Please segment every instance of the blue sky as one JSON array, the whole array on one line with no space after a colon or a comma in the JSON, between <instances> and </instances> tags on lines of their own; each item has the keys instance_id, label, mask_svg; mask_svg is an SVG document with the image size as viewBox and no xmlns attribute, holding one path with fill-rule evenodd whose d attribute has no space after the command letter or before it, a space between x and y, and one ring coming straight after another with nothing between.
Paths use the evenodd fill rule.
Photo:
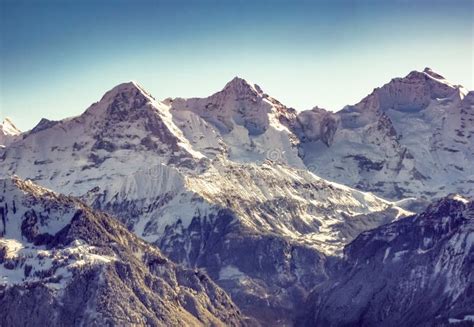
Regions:
<instances>
[{"instance_id":1,"label":"blue sky","mask_svg":"<svg viewBox=\"0 0 474 327\"><path fill-rule=\"evenodd\" d=\"M44 1L0 0L0 119L9 116L23 130L31 128L42 118L59 119L82 113L90 104L98 100L107 90L124 81L136 80L157 98L207 96L219 90L236 75L258 84L269 94L298 110L309 109L316 105L332 110L340 110L344 105L356 103L376 87L388 82L391 78L405 75L412 70L421 70L427 66L440 73L454 83L473 89L473 1L406 0L402 1L241 1L237 0L203 1L78 1L68 0Z\"/></svg>"}]
</instances>

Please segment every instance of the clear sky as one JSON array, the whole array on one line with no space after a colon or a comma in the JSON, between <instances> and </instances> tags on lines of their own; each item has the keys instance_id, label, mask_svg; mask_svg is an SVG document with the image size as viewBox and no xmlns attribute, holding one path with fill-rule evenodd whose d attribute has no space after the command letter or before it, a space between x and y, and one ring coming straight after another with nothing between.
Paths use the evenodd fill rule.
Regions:
<instances>
[{"instance_id":1,"label":"clear sky","mask_svg":"<svg viewBox=\"0 0 474 327\"><path fill-rule=\"evenodd\" d=\"M309 109L316 105L337 111L345 105L357 102L377 87L398 76L403 76L412 70L423 70L427 65L454 83L473 89L473 11L473 0L335 1L257 1L222 0L208 1L146 1L0 0L0 119L9 116L23 130L32 128L41 118L58 119L80 114L92 103L98 100L107 90L124 81L136 80L157 98L207 96L219 90L236 75L260 85L264 91L287 105L300 110Z\"/></svg>"}]
</instances>

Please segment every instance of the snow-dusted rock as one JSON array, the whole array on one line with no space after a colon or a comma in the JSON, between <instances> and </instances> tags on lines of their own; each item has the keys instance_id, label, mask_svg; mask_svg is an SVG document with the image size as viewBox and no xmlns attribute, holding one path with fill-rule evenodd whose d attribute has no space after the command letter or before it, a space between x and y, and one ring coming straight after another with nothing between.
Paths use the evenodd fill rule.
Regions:
<instances>
[{"instance_id":1,"label":"snow-dusted rock","mask_svg":"<svg viewBox=\"0 0 474 327\"><path fill-rule=\"evenodd\" d=\"M224 90L207 99L174 100L171 108L165 103L157 101L134 82L121 84L105 94L100 102L93 104L83 115L54 122L44 120L32 130L22 134L22 139L4 150L0 159L5 170L0 171L2 175L16 174L63 193L81 197L93 206L116 214L141 237L153 242L159 242L166 228L178 223L186 229L195 217L201 218L212 215L224 208L233 210L239 222L260 232L271 233L301 241L328 253L336 253L349 238L340 234L340 225L350 218L392 210L392 204L371 195L336 184L327 182L310 173L281 161L263 157L253 161L235 160L225 154L230 145L213 122L207 122L202 116L209 119L198 104L214 100L218 112L223 112L223 122L228 118L232 120L231 128L243 127L249 136L255 133L235 122L235 115L246 113L261 115L262 130L277 132L286 137L289 142L295 135L280 122L283 116L289 118L293 112L264 94L258 86L252 86L243 80L237 78L227 84ZM209 131L200 138L220 149L216 153L194 142L191 134ZM174 108L175 102L189 103L188 109ZM381 218L375 225L387 220L386 216ZM271 147L273 142L262 142L267 147ZM187 118L195 120L189 124L184 124ZM221 143L211 143L220 139Z\"/></svg>"},{"instance_id":2,"label":"snow-dusted rock","mask_svg":"<svg viewBox=\"0 0 474 327\"><path fill-rule=\"evenodd\" d=\"M332 144L337 127L339 123L338 116L321 108L315 107L313 109L299 113L297 117L297 123L299 124L294 125L302 142L314 142L319 141L328 146Z\"/></svg>"},{"instance_id":3,"label":"snow-dusted rock","mask_svg":"<svg viewBox=\"0 0 474 327\"><path fill-rule=\"evenodd\" d=\"M424 212L363 233L345 248L343 261L333 278L314 292L309 301L310 309L305 321L305 325L326 326L356 325L373 326L377 325L390 326L443 326L456 322L461 326L471 326L474 313L474 299L472 292L474 273L474 202L470 199L455 194L431 204Z\"/></svg>"},{"instance_id":4,"label":"snow-dusted rock","mask_svg":"<svg viewBox=\"0 0 474 327\"><path fill-rule=\"evenodd\" d=\"M0 302L1 306L0 321L1 326L30 326L101 325L168 326L239 326L244 324L243 318L228 296L201 271L185 269L172 263L162 255L158 249L146 243L131 233L113 217L95 211L73 198L61 195L15 177L0 180Z\"/></svg>"},{"instance_id":5,"label":"snow-dusted rock","mask_svg":"<svg viewBox=\"0 0 474 327\"><path fill-rule=\"evenodd\" d=\"M205 153L212 156L215 152L215 148L220 144L218 153L224 153L230 160L238 162L262 162L267 159L288 164L297 167L304 167L298 155L298 139L290 129L296 118L296 111L283 105L275 99L264 93L259 86L248 82L243 79L236 77L225 86L223 90L205 98L178 99L169 100L175 120L178 125L182 126L189 140ZM206 127L200 128L193 128L196 124ZM204 122L200 121L195 115L201 118ZM214 142L209 145L203 142ZM192 121L197 123L191 124Z\"/></svg>"},{"instance_id":6,"label":"snow-dusted rock","mask_svg":"<svg viewBox=\"0 0 474 327\"><path fill-rule=\"evenodd\" d=\"M172 121L168 107L156 101L134 82L119 85L105 94L101 101L93 104L82 115L54 122L44 119L33 129L22 134L22 140L3 150L2 170L0 174L7 176L11 173L37 181L41 181L41 185L60 191L66 194L82 195L97 186L104 188L113 188L115 184L114 179L123 179L132 175L141 169L148 169L162 165L173 166L177 165L195 167L202 155L193 150L178 128Z\"/></svg>"}]
</instances>

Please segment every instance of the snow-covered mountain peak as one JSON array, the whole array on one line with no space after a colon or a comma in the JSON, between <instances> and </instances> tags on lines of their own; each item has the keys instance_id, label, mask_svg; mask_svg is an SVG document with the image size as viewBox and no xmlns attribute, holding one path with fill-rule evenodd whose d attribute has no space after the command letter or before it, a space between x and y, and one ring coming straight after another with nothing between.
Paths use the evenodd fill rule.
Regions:
<instances>
[{"instance_id":1,"label":"snow-covered mountain peak","mask_svg":"<svg viewBox=\"0 0 474 327\"><path fill-rule=\"evenodd\" d=\"M223 90L223 92L229 93L233 93L234 95L255 94L263 94L263 92L261 88L257 85L237 76L230 81L226 84Z\"/></svg>"},{"instance_id":2,"label":"snow-covered mountain peak","mask_svg":"<svg viewBox=\"0 0 474 327\"><path fill-rule=\"evenodd\" d=\"M473 121L474 93L466 90L461 86L450 83L441 75L426 67L423 71L412 71L404 77L399 77L376 89L369 95L355 105L346 107L337 113L329 113L318 109L299 113L298 117L304 132L302 136L304 160L307 167L313 167L315 172L322 177L378 194L391 199L398 199L409 196L420 197L445 196L450 193L471 194L474 184L472 180L474 147L473 141L474 129Z\"/></svg>"},{"instance_id":3,"label":"snow-covered mountain peak","mask_svg":"<svg viewBox=\"0 0 474 327\"><path fill-rule=\"evenodd\" d=\"M429 67L425 67L422 71L419 71L415 70L410 72L405 78L406 79L425 79L429 78L442 81L442 80L446 80L442 75L434 71L430 68Z\"/></svg>"},{"instance_id":4,"label":"snow-covered mountain peak","mask_svg":"<svg viewBox=\"0 0 474 327\"><path fill-rule=\"evenodd\" d=\"M440 74L434 71L431 68L427 67L421 72L413 71L407 77L411 77L415 79L419 78L422 82L424 81L430 83L432 87L437 84L441 84L445 86L447 86L446 90L451 90L451 92L457 89L462 89L466 90L460 85L455 85L451 83L444 77Z\"/></svg>"},{"instance_id":5,"label":"snow-covered mountain peak","mask_svg":"<svg viewBox=\"0 0 474 327\"><path fill-rule=\"evenodd\" d=\"M426 108L432 100L448 98L457 95L462 99L467 92L462 86L453 84L447 81L444 77L428 68L422 71L412 71L407 76L395 78L388 83L381 87L376 89L369 95L360 102L354 106L357 110L382 111L392 109L400 111L409 111L420 110Z\"/></svg>"},{"instance_id":6,"label":"snow-covered mountain peak","mask_svg":"<svg viewBox=\"0 0 474 327\"><path fill-rule=\"evenodd\" d=\"M21 132L14 124L10 118L6 117L0 125L0 146L5 146L11 143Z\"/></svg>"},{"instance_id":7,"label":"snow-covered mountain peak","mask_svg":"<svg viewBox=\"0 0 474 327\"><path fill-rule=\"evenodd\" d=\"M140 85L135 81L130 81L119 84L104 94L102 100L107 99L114 99L117 95L128 96L135 96L139 94L151 100L155 99Z\"/></svg>"},{"instance_id":8,"label":"snow-covered mountain peak","mask_svg":"<svg viewBox=\"0 0 474 327\"><path fill-rule=\"evenodd\" d=\"M427 74L434 78L439 79L443 79L445 78L441 75L435 72L429 67L425 67L423 71L423 73Z\"/></svg>"},{"instance_id":9,"label":"snow-covered mountain peak","mask_svg":"<svg viewBox=\"0 0 474 327\"><path fill-rule=\"evenodd\" d=\"M120 120L124 120L125 116L137 114L133 112L141 110L146 111L160 109L163 105L161 102L155 101L154 97L146 91L137 83L133 81L121 83L104 94L100 101L93 104L86 110L86 115L91 115L104 118L106 117L109 119L115 116Z\"/></svg>"},{"instance_id":10,"label":"snow-covered mountain peak","mask_svg":"<svg viewBox=\"0 0 474 327\"><path fill-rule=\"evenodd\" d=\"M253 120L255 124L263 120L268 125L268 116L273 115L278 119L289 118L291 115L293 119L297 116L295 110L284 105L264 92L261 87L244 79L239 77L235 77L225 85L223 89L205 98L184 98L166 99L162 102L167 105L171 105L174 110L189 110L194 112L206 120L212 120L220 130L227 130L232 122L228 121L222 122L223 119L227 120L231 119L238 125L242 125L242 120ZM221 123L214 122L220 119Z\"/></svg>"},{"instance_id":11,"label":"snow-covered mountain peak","mask_svg":"<svg viewBox=\"0 0 474 327\"><path fill-rule=\"evenodd\" d=\"M141 139L141 144L145 146L148 150L156 150L160 147L156 144L156 141L169 147L174 152L183 150L192 156L200 158L202 155L194 151L183 136L181 130L173 123L169 105L165 103L158 101L142 87L134 81L120 84L106 93L99 102L93 104L83 115L79 117L79 122L88 121L96 130L99 129L100 137L107 133L115 135L119 139L127 139L125 147L129 148L131 139ZM101 131L104 127L110 131Z\"/></svg>"},{"instance_id":12,"label":"snow-covered mountain peak","mask_svg":"<svg viewBox=\"0 0 474 327\"><path fill-rule=\"evenodd\" d=\"M136 83L131 82L118 85L104 95L100 101L91 105L82 115L57 121L50 121L44 118L32 131L20 135L17 142L10 143L0 154L0 158L13 158L18 151L28 153L29 160L15 160L11 162L13 171L18 175L38 181L43 179L46 164L49 172L56 172L49 182L43 180L42 185L47 186L68 185L65 194L85 194L91 187L83 180L94 180L94 185L104 188L113 184L111 176L118 179L136 174L141 170L153 169L152 167L161 167L161 164L179 166L189 170L204 156L193 149L178 127L173 122L169 106L155 100ZM69 167L69 172L63 171L63 167ZM0 176L7 172L1 171Z\"/></svg>"},{"instance_id":13,"label":"snow-covered mountain peak","mask_svg":"<svg viewBox=\"0 0 474 327\"><path fill-rule=\"evenodd\" d=\"M439 83L444 84L455 90L459 90L460 92L463 96L467 94L469 90L465 89L462 85L457 85L453 84L440 74L434 71L431 68L427 67L423 70L423 73L433 80Z\"/></svg>"},{"instance_id":14,"label":"snow-covered mountain peak","mask_svg":"<svg viewBox=\"0 0 474 327\"><path fill-rule=\"evenodd\" d=\"M196 145L200 151L211 157L219 153L223 154L233 160L241 162L262 162L269 157L273 160L289 163L294 166L303 167L298 155L296 146L298 142L297 136L293 132L293 125L296 120L296 111L285 106L275 99L264 93L261 88L237 76L220 91L206 98L191 98L187 99L179 98L165 101L171 106L174 122L181 127L188 140Z\"/></svg>"},{"instance_id":15,"label":"snow-covered mountain peak","mask_svg":"<svg viewBox=\"0 0 474 327\"><path fill-rule=\"evenodd\" d=\"M17 128L9 117L6 117L0 125L0 131L8 135L17 135L21 133L21 131Z\"/></svg>"}]
</instances>

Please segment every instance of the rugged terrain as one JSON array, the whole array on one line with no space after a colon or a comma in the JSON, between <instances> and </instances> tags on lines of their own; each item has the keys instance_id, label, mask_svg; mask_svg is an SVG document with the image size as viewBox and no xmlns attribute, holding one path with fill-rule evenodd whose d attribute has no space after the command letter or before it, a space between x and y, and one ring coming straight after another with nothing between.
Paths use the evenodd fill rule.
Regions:
<instances>
[{"instance_id":1,"label":"rugged terrain","mask_svg":"<svg viewBox=\"0 0 474 327\"><path fill-rule=\"evenodd\" d=\"M474 319L473 275L474 267L474 201L458 196L450 196L432 204L422 213L363 233L345 248L343 260L333 278L314 292L310 299L308 319L302 321L302 325L315 326L350 326L354 325L371 326L444 326L450 324L461 326L472 326Z\"/></svg>"},{"instance_id":2,"label":"rugged terrain","mask_svg":"<svg viewBox=\"0 0 474 327\"><path fill-rule=\"evenodd\" d=\"M206 98L157 100L134 81L113 88L81 115L57 121L42 120L33 130L20 133L9 120L1 126L0 179L16 175L65 195L77 197L93 208L113 215L138 237L158 246L172 261L194 268L202 269L229 294L244 313L263 325L291 325L311 290L331 283L334 265L343 254L344 246L364 232L401 219L415 211L420 211L433 199L455 192L465 195L473 193L474 131L473 93L451 84L428 68L391 81L355 105L333 113L320 108L299 112L282 104L267 94L258 86L238 77L229 82L222 90Z\"/></svg>"},{"instance_id":3,"label":"rugged terrain","mask_svg":"<svg viewBox=\"0 0 474 327\"><path fill-rule=\"evenodd\" d=\"M2 307L0 322L1 326L55 326L76 325L99 326L107 325L162 326L243 326L243 317L227 295L202 271L185 269L166 259L157 248L147 244L131 233L114 218L102 213L95 211L73 198L61 195L15 177L0 180L0 214L1 218L0 233L0 303Z\"/></svg>"},{"instance_id":4,"label":"rugged terrain","mask_svg":"<svg viewBox=\"0 0 474 327\"><path fill-rule=\"evenodd\" d=\"M232 81L220 92L205 100L198 99L157 101L134 82L122 84L108 92L82 115L60 121L41 121L36 127L2 150L0 158L5 176L16 174L59 192L81 198L94 208L114 214L136 235L159 246L173 261L205 269L216 282L229 292L244 312L264 321L283 323L290 321L297 305L303 301L310 289L326 278L325 256L339 253L344 245L363 231L394 220L408 213L393 204L375 196L324 180L307 171L298 155L297 138L287 127L295 113L261 92L259 88L237 78ZM201 104L216 103L209 115L218 117L219 122L212 120L201 111Z\"/></svg>"}]
</instances>

